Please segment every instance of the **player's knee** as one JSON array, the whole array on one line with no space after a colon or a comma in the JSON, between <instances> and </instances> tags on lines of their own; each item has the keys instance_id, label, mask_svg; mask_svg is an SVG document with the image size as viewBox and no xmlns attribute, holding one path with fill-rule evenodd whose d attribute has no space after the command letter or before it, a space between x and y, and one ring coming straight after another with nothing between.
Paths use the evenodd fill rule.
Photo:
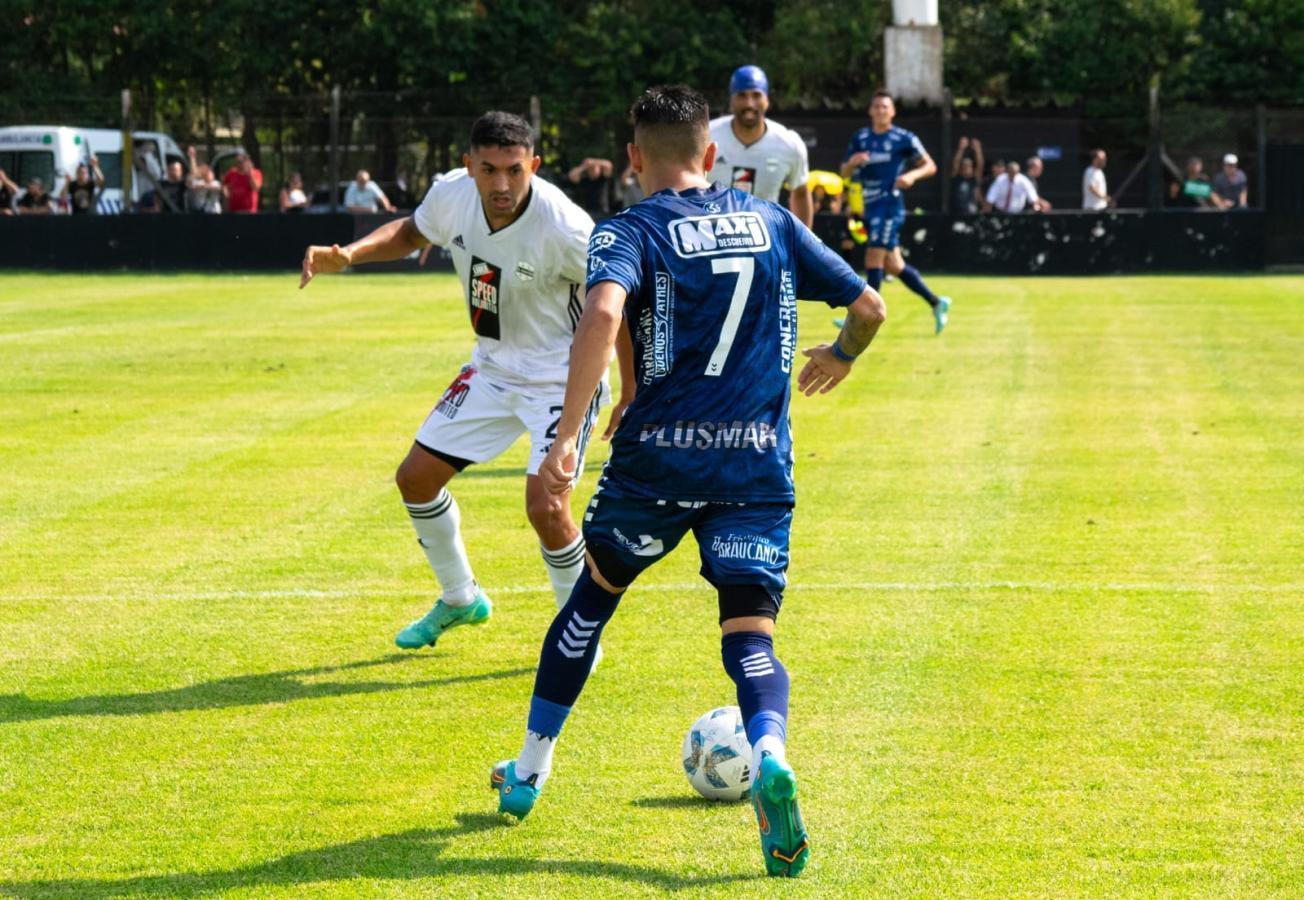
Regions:
<instances>
[{"instance_id":1,"label":"player's knee","mask_svg":"<svg viewBox=\"0 0 1304 900\"><path fill-rule=\"evenodd\" d=\"M428 471L423 471L421 467L413 463L412 459L408 458L401 463L395 473L395 482L404 500L410 502L425 502L433 499L439 492L440 486Z\"/></svg>"}]
</instances>

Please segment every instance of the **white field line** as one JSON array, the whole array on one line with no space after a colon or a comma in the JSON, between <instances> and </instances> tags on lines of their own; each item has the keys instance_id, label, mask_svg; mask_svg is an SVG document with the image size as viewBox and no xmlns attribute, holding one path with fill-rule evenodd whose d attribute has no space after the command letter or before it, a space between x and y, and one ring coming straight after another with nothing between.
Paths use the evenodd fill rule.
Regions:
<instances>
[{"instance_id":1,"label":"white field line","mask_svg":"<svg viewBox=\"0 0 1304 900\"><path fill-rule=\"evenodd\" d=\"M1000 591L1052 594L1064 592L1149 593L1199 593L1246 592L1270 594L1304 594L1304 584L1273 584L1190 582L1184 583L1140 582L961 581L909 582L836 581L832 582L800 582L789 584L786 591L835 591L869 593L983 592ZM72 595L0 595L0 602L38 602L58 600L73 602L97 602L166 600L203 602L207 601L408 597L421 591L359 588L343 590L241 590L186 592L170 592L165 589L148 593L115 593ZM703 581L685 583L653 583L634 585L635 593L710 592L710 586ZM485 586L489 596L551 592L550 585Z\"/></svg>"}]
</instances>

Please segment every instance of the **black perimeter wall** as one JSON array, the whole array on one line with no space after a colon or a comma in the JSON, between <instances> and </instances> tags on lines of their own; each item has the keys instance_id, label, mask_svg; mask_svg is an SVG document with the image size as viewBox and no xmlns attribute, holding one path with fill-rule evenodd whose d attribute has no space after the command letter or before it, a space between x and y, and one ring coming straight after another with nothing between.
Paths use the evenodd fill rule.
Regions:
<instances>
[{"instance_id":1,"label":"black perimeter wall","mask_svg":"<svg viewBox=\"0 0 1304 900\"><path fill-rule=\"evenodd\" d=\"M910 262L927 271L975 274L1038 274L1083 275L1121 273L1247 271L1276 262L1304 262L1304 258L1268 259L1267 221L1263 212L1156 211L1059 212L1010 216L956 216L928 213L907 216L900 243ZM70 271L283 271L297 269L308 244L347 243L389 219L385 216L259 214L255 215L171 215L0 217L0 268ZM846 231L841 217L820 215L815 231L831 245L838 248ZM367 269L373 271L417 271L415 258ZM431 252L426 269L450 269L446 254ZM846 256L859 269L861 252L852 248Z\"/></svg>"}]
</instances>

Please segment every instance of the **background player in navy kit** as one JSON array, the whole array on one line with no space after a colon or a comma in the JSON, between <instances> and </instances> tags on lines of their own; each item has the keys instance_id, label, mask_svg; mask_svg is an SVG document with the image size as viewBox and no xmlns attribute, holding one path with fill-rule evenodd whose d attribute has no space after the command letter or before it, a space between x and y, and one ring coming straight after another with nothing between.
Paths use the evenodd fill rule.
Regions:
<instances>
[{"instance_id":1,"label":"background player in navy kit","mask_svg":"<svg viewBox=\"0 0 1304 900\"><path fill-rule=\"evenodd\" d=\"M692 530L702 559L702 574L718 591L724 667L734 682L753 753L753 799L768 874L797 876L807 863L810 847L796 804L796 779L785 758L789 677L774 653L772 636L786 581L789 529L794 499L788 406L795 349L796 299L805 296L848 308L846 323L835 343L810 348L797 386L808 395L829 391L845 377L886 316L881 298L789 212L745 193L706 182L717 148L709 141L707 107L700 94L681 86L649 89L632 107L636 141L627 150L648 198L596 227L590 242L587 302L574 341L563 411L555 442L539 472L549 490L565 493L574 479L585 404L608 366L624 315L634 336L637 392L613 440L613 452L584 518L588 566L544 639L521 755L492 770L501 812L525 818L550 772L554 742L585 681L594 649L625 588Z\"/></svg>"},{"instance_id":2,"label":"background player in navy kit","mask_svg":"<svg viewBox=\"0 0 1304 900\"><path fill-rule=\"evenodd\" d=\"M951 299L933 294L915 268L905 263L899 248L899 233L906 214L902 194L920 179L933 176L938 168L915 134L892 124L895 113L894 101L886 91L875 91L869 110L872 126L860 129L851 139L841 169L842 175L862 184L868 239L865 258L866 280L875 290L880 286L885 269L927 302L933 310L936 333L940 333L947 323ZM908 162L912 164L908 171L902 171Z\"/></svg>"}]
</instances>

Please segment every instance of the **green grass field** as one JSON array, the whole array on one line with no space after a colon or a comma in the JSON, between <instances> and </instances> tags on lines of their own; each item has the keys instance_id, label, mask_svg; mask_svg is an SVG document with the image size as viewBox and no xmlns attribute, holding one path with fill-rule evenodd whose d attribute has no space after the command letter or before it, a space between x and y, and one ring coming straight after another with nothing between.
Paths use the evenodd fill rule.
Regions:
<instances>
[{"instance_id":1,"label":"green grass field","mask_svg":"<svg viewBox=\"0 0 1304 900\"><path fill-rule=\"evenodd\" d=\"M871 353L833 395L794 401L799 490L790 589L776 645L793 678L791 748L815 851L800 882L766 882L749 807L696 801L679 767L679 743L694 717L734 696L720 665L716 606L688 543L629 592L603 640L608 654L563 733L554 776L533 815L519 828L500 824L486 780L490 764L518 750L539 643L554 607L522 501L524 445L455 482L472 560L497 609L488 626L453 632L432 652L399 655L392 634L433 601L434 585L391 480L419 422L470 349L458 286L449 276L325 277L300 294L294 277L39 276L0 276L0 896L569 896L613 894L828 896L1300 896L1304 891L1304 278L932 279L956 299L952 329L935 340L923 304L889 284L889 322ZM835 334L824 306L802 306L804 343Z\"/></svg>"}]
</instances>

